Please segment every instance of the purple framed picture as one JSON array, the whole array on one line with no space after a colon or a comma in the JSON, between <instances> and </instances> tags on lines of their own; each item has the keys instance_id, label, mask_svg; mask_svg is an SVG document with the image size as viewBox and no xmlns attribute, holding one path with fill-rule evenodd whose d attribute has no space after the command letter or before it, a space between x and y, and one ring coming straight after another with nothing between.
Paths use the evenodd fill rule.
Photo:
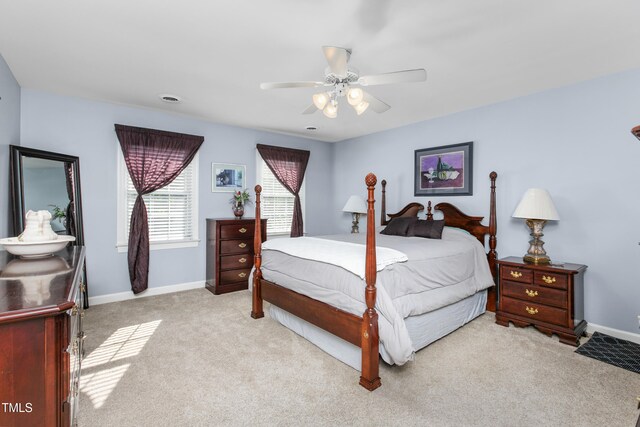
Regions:
<instances>
[{"instance_id":1,"label":"purple framed picture","mask_svg":"<svg viewBox=\"0 0 640 427\"><path fill-rule=\"evenodd\" d=\"M414 196L437 196L460 195L473 195L472 178L473 142L472 142L415 150L414 191Z\"/></svg>"}]
</instances>

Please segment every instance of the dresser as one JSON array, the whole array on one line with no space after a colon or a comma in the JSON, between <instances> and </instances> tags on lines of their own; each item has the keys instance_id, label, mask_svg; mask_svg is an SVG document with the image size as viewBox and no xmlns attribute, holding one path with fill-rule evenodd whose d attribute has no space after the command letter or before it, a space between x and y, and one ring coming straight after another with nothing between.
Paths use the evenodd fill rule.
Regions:
<instances>
[{"instance_id":1,"label":"dresser","mask_svg":"<svg viewBox=\"0 0 640 427\"><path fill-rule=\"evenodd\" d=\"M207 220L206 274L206 288L216 295L248 288L248 280L253 264L255 219L228 219L214 218ZM261 219L261 228L262 242L266 241L266 219Z\"/></svg>"},{"instance_id":2,"label":"dresser","mask_svg":"<svg viewBox=\"0 0 640 427\"><path fill-rule=\"evenodd\" d=\"M82 325L84 280L83 275L84 247L72 246L45 258L22 259L0 251L0 426L76 426L80 373L84 334Z\"/></svg>"},{"instance_id":3,"label":"dresser","mask_svg":"<svg viewBox=\"0 0 640 427\"><path fill-rule=\"evenodd\" d=\"M497 261L499 272L498 295L498 308L496 312L496 324L509 327L509 322L521 327L531 325L549 336L556 333L562 343L578 346L580 337L584 334L587 324L584 318L584 274L588 266L568 263L549 265L537 265L525 263L521 257L508 257Z\"/></svg>"}]
</instances>

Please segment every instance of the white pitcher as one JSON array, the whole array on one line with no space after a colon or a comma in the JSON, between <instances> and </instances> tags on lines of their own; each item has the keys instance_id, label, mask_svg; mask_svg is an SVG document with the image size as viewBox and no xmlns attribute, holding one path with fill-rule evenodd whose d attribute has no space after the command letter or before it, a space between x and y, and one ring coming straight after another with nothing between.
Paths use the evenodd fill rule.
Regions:
<instances>
[{"instance_id":1,"label":"white pitcher","mask_svg":"<svg viewBox=\"0 0 640 427\"><path fill-rule=\"evenodd\" d=\"M26 224L24 232L19 236L19 240L25 242L38 242L55 240L59 237L53 230L50 223L52 216L50 212L46 210L41 210L36 212L29 210L26 215Z\"/></svg>"}]
</instances>

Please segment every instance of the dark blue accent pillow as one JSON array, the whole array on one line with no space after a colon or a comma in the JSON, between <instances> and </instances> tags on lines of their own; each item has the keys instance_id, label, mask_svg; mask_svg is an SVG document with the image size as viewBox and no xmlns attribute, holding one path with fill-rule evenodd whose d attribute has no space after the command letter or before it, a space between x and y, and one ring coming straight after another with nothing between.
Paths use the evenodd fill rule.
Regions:
<instances>
[{"instance_id":1,"label":"dark blue accent pillow","mask_svg":"<svg viewBox=\"0 0 640 427\"><path fill-rule=\"evenodd\" d=\"M445 226L445 220L418 220L410 226L406 236L413 236L434 239L441 239L444 226Z\"/></svg>"},{"instance_id":2,"label":"dark blue accent pillow","mask_svg":"<svg viewBox=\"0 0 640 427\"><path fill-rule=\"evenodd\" d=\"M381 231L381 234L389 235L406 236L409 229L414 223L418 221L416 217L402 217L398 218L393 218L389 223L385 229Z\"/></svg>"}]
</instances>

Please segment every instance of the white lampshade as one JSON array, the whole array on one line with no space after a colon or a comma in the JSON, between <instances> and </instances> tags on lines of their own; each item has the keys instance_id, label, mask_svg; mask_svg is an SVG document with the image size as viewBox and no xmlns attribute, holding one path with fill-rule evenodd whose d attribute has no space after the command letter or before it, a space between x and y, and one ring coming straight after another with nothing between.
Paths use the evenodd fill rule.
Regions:
<instances>
[{"instance_id":1,"label":"white lampshade","mask_svg":"<svg viewBox=\"0 0 640 427\"><path fill-rule=\"evenodd\" d=\"M337 116L337 103L331 102L329 102L323 110L324 115L329 118L336 118Z\"/></svg>"},{"instance_id":2,"label":"white lampshade","mask_svg":"<svg viewBox=\"0 0 640 427\"><path fill-rule=\"evenodd\" d=\"M312 96L313 102L316 107L320 110L323 110L329 100L330 99L328 94L324 92L320 92L322 93L317 93Z\"/></svg>"},{"instance_id":3,"label":"white lampshade","mask_svg":"<svg viewBox=\"0 0 640 427\"><path fill-rule=\"evenodd\" d=\"M353 107L357 113L359 115L360 115L366 111L369 106L369 103L365 101L363 101L358 104L354 106Z\"/></svg>"},{"instance_id":4,"label":"white lampshade","mask_svg":"<svg viewBox=\"0 0 640 427\"><path fill-rule=\"evenodd\" d=\"M547 190L538 188L533 188L527 190L513 213L512 217L528 219L553 220L559 220L559 216L551 197Z\"/></svg>"},{"instance_id":5,"label":"white lampshade","mask_svg":"<svg viewBox=\"0 0 640 427\"><path fill-rule=\"evenodd\" d=\"M362 197L356 195L352 195L348 200L343 209L344 212L356 213L365 214L367 213L367 204Z\"/></svg>"},{"instance_id":6,"label":"white lampshade","mask_svg":"<svg viewBox=\"0 0 640 427\"><path fill-rule=\"evenodd\" d=\"M364 91L360 88L350 88L348 91L347 96L347 100L350 105L355 106L359 104L363 101L364 95Z\"/></svg>"}]
</instances>

